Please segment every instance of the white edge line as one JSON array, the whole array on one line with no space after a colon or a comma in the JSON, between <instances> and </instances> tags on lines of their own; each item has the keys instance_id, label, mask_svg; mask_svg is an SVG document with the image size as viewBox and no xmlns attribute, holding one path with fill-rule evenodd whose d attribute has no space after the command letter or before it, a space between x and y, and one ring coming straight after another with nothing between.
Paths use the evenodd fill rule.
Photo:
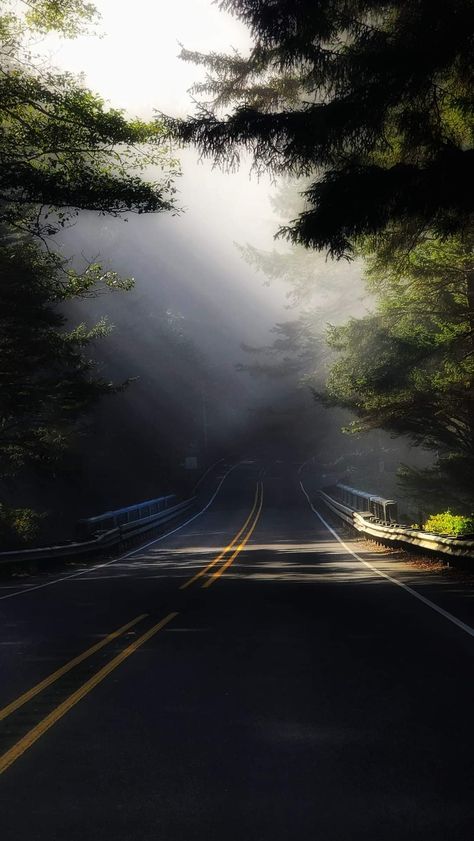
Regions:
<instances>
[{"instance_id":1,"label":"white edge line","mask_svg":"<svg viewBox=\"0 0 474 841\"><path fill-rule=\"evenodd\" d=\"M328 530L345 549L350 554L357 560L377 574L397 586L403 589L415 598L473 637L474 637L474 628L459 619L406 584L382 571L378 569L370 563L362 558L348 546L339 536L313 505L307 492L301 480L300 483L301 488L312 510Z\"/></svg>"},{"instance_id":2,"label":"white edge line","mask_svg":"<svg viewBox=\"0 0 474 841\"><path fill-rule=\"evenodd\" d=\"M137 553L146 549L150 546L160 541L182 529L185 526L192 522L204 513L210 507L227 477L240 463L233 465L222 478L214 493L204 508L198 512L189 519L179 526L163 535L162 535L146 544L142 545L131 551L108 563L107 565L116 561L128 558Z\"/></svg>"},{"instance_id":3,"label":"white edge line","mask_svg":"<svg viewBox=\"0 0 474 841\"><path fill-rule=\"evenodd\" d=\"M207 476L220 462L225 461L225 457L222 457L216 461L209 467L207 469L198 480L194 486L193 491L194 494L198 488Z\"/></svg>"},{"instance_id":4,"label":"white edge line","mask_svg":"<svg viewBox=\"0 0 474 841\"><path fill-rule=\"evenodd\" d=\"M204 508L203 508L189 519L174 529L162 535L146 544L142 545L131 551L107 562L96 565L60 578L27 588L19 590L0 596L0 601L22 595L81 576L109 566L121 560L126 559L136 553L144 550L155 543L160 541L180 530L200 516L208 509L216 497L222 485L228 476L242 462L239 462L231 467L223 477L220 482L216 490Z\"/></svg>"}]
</instances>

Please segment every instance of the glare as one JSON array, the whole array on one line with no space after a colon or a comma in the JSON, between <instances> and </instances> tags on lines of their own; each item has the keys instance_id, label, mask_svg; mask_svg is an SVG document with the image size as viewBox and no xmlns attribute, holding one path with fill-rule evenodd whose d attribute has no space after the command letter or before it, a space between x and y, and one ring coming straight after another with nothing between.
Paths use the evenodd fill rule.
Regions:
<instances>
[{"instance_id":1,"label":"glare","mask_svg":"<svg viewBox=\"0 0 474 841\"><path fill-rule=\"evenodd\" d=\"M229 15L222 12L209 0L175 0L171 3L151 0L135 0L132 4L123 0L94 0L102 18L96 29L100 36L88 35L66 42L52 35L44 40L41 49L52 57L55 64L74 73L83 73L87 85L98 92L113 105L119 105L134 115L150 117L155 109L174 114L186 114L192 109L187 90L197 79L196 68L179 60L180 43L190 49L201 51L216 50L227 50L232 47L245 50L249 43L247 30Z\"/></svg>"}]
</instances>

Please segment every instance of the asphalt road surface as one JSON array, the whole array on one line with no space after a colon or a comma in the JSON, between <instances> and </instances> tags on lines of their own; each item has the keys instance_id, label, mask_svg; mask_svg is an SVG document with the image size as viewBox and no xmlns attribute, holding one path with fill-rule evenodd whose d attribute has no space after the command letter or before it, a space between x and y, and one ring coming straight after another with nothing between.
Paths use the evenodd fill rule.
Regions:
<instances>
[{"instance_id":1,"label":"asphalt road surface","mask_svg":"<svg viewBox=\"0 0 474 841\"><path fill-rule=\"evenodd\" d=\"M203 509L223 478L219 491L207 509L173 533L110 564L72 573L60 572L0 581L1 648L0 834L3 841L287 841L393 841L462 841L473 838L473 594L469 587L437 574L418 573L350 543L341 543L308 504L294 466L252 462L210 478L200 495Z\"/></svg>"}]
</instances>

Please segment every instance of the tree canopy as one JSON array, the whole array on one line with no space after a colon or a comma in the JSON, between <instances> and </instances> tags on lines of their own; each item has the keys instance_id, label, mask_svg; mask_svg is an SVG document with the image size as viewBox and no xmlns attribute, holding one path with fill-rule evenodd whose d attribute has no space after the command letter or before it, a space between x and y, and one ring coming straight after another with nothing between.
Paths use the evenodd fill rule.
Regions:
<instances>
[{"instance_id":1,"label":"tree canopy","mask_svg":"<svg viewBox=\"0 0 474 841\"><path fill-rule=\"evenodd\" d=\"M20 229L47 236L66 224L77 208L115 214L126 212L153 212L172 209L173 203L172 176L176 174L176 165L163 145L163 126L156 122L146 123L138 119L128 120L120 110L106 108L103 101L77 81L73 75L56 71L44 65L35 54L31 39L32 28L41 31L57 28L67 35L76 34L82 22L90 20L93 15L93 6L74 0L64 4L45 0L38 2L20 3L27 8L23 16L13 14L4 1L0 20L0 114L1 118L0 171L0 220ZM158 164L164 173L160 183L144 181L140 173L152 164Z\"/></svg>"},{"instance_id":2,"label":"tree canopy","mask_svg":"<svg viewBox=\"0 0 474 841\"><path fill-rule=\"evenodd\" d=\"M330 329L329 343L340 356L333 365L328 381L325 403L349 408L357 417L348 430L358 432L381 427L397 435L407 435L416 443L434 452L438 463L424 477L424 493L435 485L457 501L472 502L472 472L474 468L474 309L473 284L474 268L472 240L458 236L442 239L428 235L402 260L395 260L381 248L368 256L368 283L378 302L375 311L362 318L352 318L344 325Z\"/></svg>"},{"instance_id":3,"label":"tree canopy","mask_svg":"<svg viewBox=\"0 0 474 841\"><path fill-rule=\"evenodd\" d=\"M388 224L403 223L421 232L428 227L443 237L465 228L474 209L470 186L474 172L473 127L473 51L474 9L472 0L456 0L446 3L418 0L285 0L222 0L220 5L248 26L253 42L250 55L183 52L182 57L208 69L207 79L193 90L202 99L196 115L184 120L167 120L175 134L184 142L195 142L203 154L227 166L237 166L241 149L252 152L256 168L313 178L306 192L307 208L284 232L295 240L311 247L327 249L336 256L351 255L357 238L383 230Z\"/></svg>"},{"instance_id":4,"label":"tree canopy","mask_svg":"<svg viewBox=\"0 0 474 841\"><path fill-rule=\"evenodd\" d=\"M102 395L115 392L118 388L102 378L93 357L93 345L108 333L107 323L69 325L65 313L75 299L95 295L104 289L128 289L134 283L95 263L78 272L55 248L52 236L73 222L79 210L93 210L102 214L147 213L174 209L173 179L178 166L163 143L164 129L159 123L127 118L122 111L110 108L71 74L57 72L35 52L34 38L53 29L71 38L91 25L97 16L94 6L81 0L28 0L24 2L0 2L0 276L0 351L3 359L0 374L0 476L9 483L23 468L44 468L55 465L82 426L84 415ZM0 502L0 531L13 529L29 538L32 534L30 513L25 509L13 510ZM157 182L145 180L145 169L158 164L162 178Z\"/></svg>"}]
</instances>

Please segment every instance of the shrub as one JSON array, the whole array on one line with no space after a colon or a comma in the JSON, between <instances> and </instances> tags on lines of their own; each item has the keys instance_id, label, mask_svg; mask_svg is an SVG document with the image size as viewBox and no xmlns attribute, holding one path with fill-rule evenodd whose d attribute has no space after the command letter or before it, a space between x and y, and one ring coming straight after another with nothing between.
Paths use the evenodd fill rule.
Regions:
<instances>
[{"instance_id":1,"label":"shrub","mask_svg":"<svg viewBox=\"0 0 474 841\"><path fill-rule=\"evenodd\" d=\"M432 515L425 522L423 528L425 531L455 536L462 536L470 533L474 533L474 516L466 516L454 514L448 509L447 511Z\"/></svg>"},{"instance_id":2,"label":"shrub","mask_svg":"<svg viewBox=\"0 0 474 841\"><path fill-rule=\"evenodd\" d=\"M18 548L25 544L31 543L37 536L39 532L41 521L44 515L27 508L10 508L0 503L0 542L2 544L2 549Z\"/></svg>"}]
</instances>

